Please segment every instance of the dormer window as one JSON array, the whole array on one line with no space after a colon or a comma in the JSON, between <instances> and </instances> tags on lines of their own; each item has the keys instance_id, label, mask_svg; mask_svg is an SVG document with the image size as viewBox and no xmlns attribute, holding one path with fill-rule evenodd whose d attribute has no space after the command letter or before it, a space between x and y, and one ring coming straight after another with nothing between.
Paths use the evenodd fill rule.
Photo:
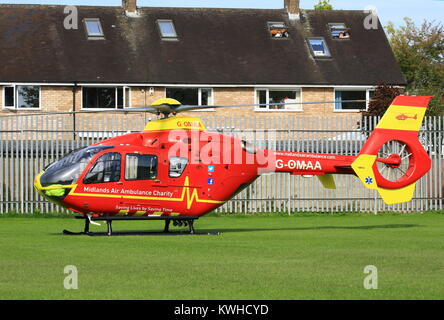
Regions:
<instances>
[{"instance_id":1,"label":"dormer window","mask_svg":"<svg viewBox=\"0 0 444 320\"><path fill-rule=\"evenodd\" d=\"M325 40L325 39L321 37L316 37L318 38L308 38L307 40L309 44L309 46L313 56L316 58L324 58L329 57L331 56Z\"/></svg>"},{"instance_id":2,"label":"dormer window","mask_svg":"<svg viewBox=\"0 0 444 320\"><path fill-rule=\"evenodd\" d=\"M328 25L331 35L333 39L350 39L350 29L346 27L347 26L343 23L330 23Z\"/></svg>"},{"instance_id":3,"label":"dormer window","mask_svg":"<svg viewBox=\"0 0 444 320\"><path fill-rule=\"evenodd\" d=\"M162 39L172 39L174 40L178 38L177 35L174 25L173 21L171 20L158 20L157 22L160 32Z\"/></svg>"},{"instance_id":4,"label":"dormer window","mask_svg":"<svg viewBox=\"0 0 444 320\"><path fill-rule=\"evenodd\" d=\"M84 21L87 33L89 39L104 39L104 35L100 20L98 19L85 19Z\"/></svg>"},{"instance_id":5,"label":"dormer window","mask_svg":"<svg viewBox=\"0 0 444 320\"><path fill-rule=\"evenodd\" d=\"M290 34L289 35L288 27L282 22L269 22L268 24L268 28L271 38L276 39L282 39L289 38Z\"/></svg>"}]
</instances>

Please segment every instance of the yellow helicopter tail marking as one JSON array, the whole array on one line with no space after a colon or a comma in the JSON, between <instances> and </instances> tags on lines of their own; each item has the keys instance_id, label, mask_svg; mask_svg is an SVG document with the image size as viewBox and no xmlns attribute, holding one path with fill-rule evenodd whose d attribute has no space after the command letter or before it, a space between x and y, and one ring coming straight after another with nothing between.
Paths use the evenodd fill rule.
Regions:
<instances>
[{"instance_id":1,"label":"yellow helicopter tail marking","mask_svg":"<svg viewBox=\"0 0 444 320\"><path fill-rule=\"evenodd\" d=\"M361 154L352 164L352 167L355 172L359 178L366 188L370 189L377 190L381 197L385 203L390 205L410 201L413 197L415 187L415 183L409 185L403 188L397 189L386 189L378 187L373 171L373 166L376 160L376 155Z\"/></svg>"},{"instance_id":2,"label":"yellow helicopter tail marking","mask_svg":"<svg viewBox=\"0 0 444 320\"><path fill-rule=\"evenodd\" d=\"M361 154L363 155L358 156L356 160L352 163L352 167L355 172L359 178L366 188L371 189L378 189L378 188L373 170L373 165L376 160L376 155Z\"/></svg>"},{"instance_id":3,"label":"yellow helicopter tail marking","mask_svg":"<svg viewBox=\"0 0 444 320\"><path fill-rule=\"evenodd\" d=\"M336 189L336 186L334 178L332 174L326 174L324 175L319 175L317 176L320 181L324 187L324 188L329 189Z\"/></svg>"},{"instance_id":4,"label":"yellow helicopter tail marking","mask_svg":"<svg viewBox=\"0 0 444 320\"><path fill-rule=\"evenodd\" d=\"M420 128L427 109L418 107L411 106L407 106L391 105L387 110L382 118L376 127L376 129L389 129L400 130L415 131L419 131Z\"/></svg>"},{"instance_id":5,"label":"yellow helicopter tail marking","mask_svg":"<svg viewBox=\"0 0 444 320\"><path fill-rule=\"evenodd\" d=\"M381 197L384 201L386 204L390 205L403 202L411 201L413 197L415 189L416 183L413 183L403 188L397 189L388 189L378 188L378 191Z\"/></svg>"}]
</instances>

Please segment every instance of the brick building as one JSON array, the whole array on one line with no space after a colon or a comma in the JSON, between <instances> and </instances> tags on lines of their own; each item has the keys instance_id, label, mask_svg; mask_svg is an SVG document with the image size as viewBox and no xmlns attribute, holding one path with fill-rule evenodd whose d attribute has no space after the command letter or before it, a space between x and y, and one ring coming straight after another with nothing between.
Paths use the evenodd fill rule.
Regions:
<instances>
[{"instance_id":1,"label":"brick building","mask_svg":"<svg viewBox=\"0 0 444 320\"><path fill-rule=\"evenodd\" d=\"M121 7L99 7L89 6L69 7L61 5L0 5L0 113L64 111L95 109L114 110L148 105L157 99L167 97L176 98L184 104L219 105L333 101L338 100L369 100L375 85L381 82L404 87L405 80L392 52L381 24L375 29L365 28L364 21L369 14L361 11L325 11L303 10L299 9L299 0L284 0L284 9L231 9L138 7L135 0L124 0ZM347 116L366 107L366 103L338 103L276 105L229 109L208 110L192 114L269 116L273 114Z\"/></svg>"}]
</instances>

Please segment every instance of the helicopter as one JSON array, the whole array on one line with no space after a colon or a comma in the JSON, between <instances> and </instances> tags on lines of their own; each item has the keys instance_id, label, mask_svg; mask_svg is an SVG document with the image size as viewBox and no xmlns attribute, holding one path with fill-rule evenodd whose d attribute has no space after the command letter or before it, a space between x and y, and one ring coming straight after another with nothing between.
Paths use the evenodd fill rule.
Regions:
<instances>
[{"instance_id":1,"label":"helicopter","mask_svg":"<svg viewBox=\"0 0 444 320\"><path fill-rule=\"evenodd\" d=\"M415 182L431 169L431 159L417 137L431 96L397 96L356 156L279 151L258 148L245 140L215 132L208 132L200 119L196 117L180 116L181 112L202 109L202 106L182 105L179 101L168 98L158 100L150 106L140 110L163 116L160 120L149 121L143 131L111 138L73 152L46 167L34 180L34 189L46 199L80 215L75 218L85 219L84 231L76 233L64 230L65 234L99 235L89 230L90 225L102 220L108 224L108 231L100 234L113 236L112 220L165 220L164 234L179 234L170 230L170 224L189 227L185 234L196 234L193 221L221 206L243 190L260 176L267 173L287 173L293 175L316 176L326 189L336 189L334 174L356 175L366 188L377 190L386 204L392 204L411 201L415 188ZM384 146L398 144L396 151L389 154L384 152ZM211 108L220 108L228 106L211 106ZM398 173L390 175L389 170Z\"/></svg>"}]
</instances>

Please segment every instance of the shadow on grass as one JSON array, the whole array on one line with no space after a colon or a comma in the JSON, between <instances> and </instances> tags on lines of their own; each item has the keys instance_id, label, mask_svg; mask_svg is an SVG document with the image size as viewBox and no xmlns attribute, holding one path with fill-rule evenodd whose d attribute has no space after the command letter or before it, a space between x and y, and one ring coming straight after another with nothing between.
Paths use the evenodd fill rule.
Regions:
<instances>
[{"instance_id":1,"label":"shadow on grass","mask_svg":"<svg viewBox=\"0 0 444 320\"><path fill-rule=\"evenodd\" d=\"M408 228L421 227L417 224L387 224L385 225L380 225L358 226L324 226L302 227L294 227L272 228L241 228L243 229L235 228L229 228L213 230L211 229L198 229L198 226L196 229L202 232L212 232L217 231L222 233L237 232L243 232L278 231L296 231L319 230L362 230L385 229L395 229Z\"/></svg>"},{"instance_id":2,"label":"shadow on grass","mask_svg":"<svg viewBox=\"0 0 444 320\"><path fill-rule=\"evenodd\" d=\"M422 225L414 224L386 224L384 225L353 226L324 226L302 227L265 228L231 228L209 229L196 227L196 235L217 234L247 232L258 232L281 231L297 231L320 230L363 230L386 229L398 229L419 227ZM164 235L161 230L155 231L151 229L145 230L138 230L115 230L116 235L120 234L124 234L128 236L158 235ZM189 235L182 229L178 229L176 230L172 230L171 235ZM53 233L50 235L56 235L60 236L62 232L58 233ZM102 231L95 231L100 233Z\"/></svg>"}]
</instances>

